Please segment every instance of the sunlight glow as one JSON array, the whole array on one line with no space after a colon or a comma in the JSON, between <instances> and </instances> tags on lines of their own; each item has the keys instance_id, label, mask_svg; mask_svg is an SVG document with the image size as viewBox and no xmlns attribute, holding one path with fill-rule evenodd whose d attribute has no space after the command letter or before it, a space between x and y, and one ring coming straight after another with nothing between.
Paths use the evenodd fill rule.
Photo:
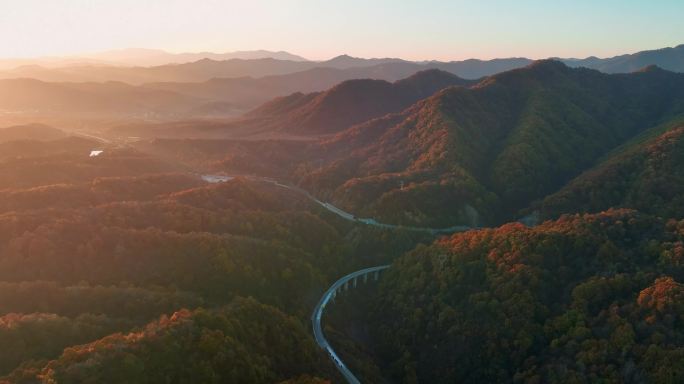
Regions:
<instances>
[{"instance_id":1,"label":"sunlight glow","mask_svg":"<svg viewBox=\"0 0 684 384\"><path fill-rule=\"evenodd\" d=\"M438 0L415 1L395 0L328 2L309 0L280 1L276 0L242 1L197 0L52 0L1 0L0 5L0 58L63 55L134 47L157 48L173 52L250 50L257 49L284 50L312 59L326 59L344 53L362 57L399 57L416 60L428 59L447 60L520 56L539 58L554 56L565 57L606 56L680 44L684 31L681 16L684 12L684 1L660 0L657 7L648 1L622 1L610 0L599 2L584 0L562 2L497 0L487 2Z\"/></svg>"}]
</instances>

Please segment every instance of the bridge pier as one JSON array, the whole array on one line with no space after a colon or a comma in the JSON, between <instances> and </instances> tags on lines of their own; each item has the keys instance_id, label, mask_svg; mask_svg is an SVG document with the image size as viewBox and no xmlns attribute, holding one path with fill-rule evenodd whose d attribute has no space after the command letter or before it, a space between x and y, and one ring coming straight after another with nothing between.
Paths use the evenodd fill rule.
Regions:
<instances>
[{"instance_id":1,"label":"bridge pier","mask_svg":"<svg viewBox=\"0 0 684 384\"><path fill-rule=\"evenodd\" d=\"M375 271L374 274L374 280L377 281L379 277L379 271Z\"/></svg>"},{"instance_id":2,"label":"bridge pier","mask_svg":"<svg viewBox=\"0 0 684 384\"><path fill-rule=\"evenodd\" d=\"M357 277L354 277L353 282L353 287L356 288L357 286Z\"/></svg>"}]
</instances>

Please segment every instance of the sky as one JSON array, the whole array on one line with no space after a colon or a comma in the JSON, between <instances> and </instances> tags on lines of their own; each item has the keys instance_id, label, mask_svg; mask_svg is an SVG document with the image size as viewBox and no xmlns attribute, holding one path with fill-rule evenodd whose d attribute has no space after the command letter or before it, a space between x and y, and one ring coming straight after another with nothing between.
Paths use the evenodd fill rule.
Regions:
<instances>
[{"instance_id":1,"label":"sky","mask_svg":"<svg viewBox=\"0 0 684 384\"><path fill-rule=\"evenodd\" d=\"M684 44L684 0L422 0L252 0L248 1L226 0L0 0L0 57L9 58L68 55L134 47L163 49L171 52L228 51L257 49L284 50L312 59L327 59L344 53L360 57L399 57L412 60L459 60L468 58L523 57L529 58L607 56Z\"/></svg>"}]
</instances>

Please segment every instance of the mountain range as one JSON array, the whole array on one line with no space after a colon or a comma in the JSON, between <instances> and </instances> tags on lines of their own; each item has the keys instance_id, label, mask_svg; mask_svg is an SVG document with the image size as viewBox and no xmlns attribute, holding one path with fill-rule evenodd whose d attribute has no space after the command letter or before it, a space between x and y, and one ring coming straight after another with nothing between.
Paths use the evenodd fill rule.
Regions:
<instances>
[{"instance_id":1,"label":"mountain range","mask_svg":"<svg viewBox=\"0 0 684 384\"><path fill-rule=\"evenodd\" d=\"M626 54L604 59L595 57L591 57L583 59L564 59L563 62L570 66L591 68L608 73L629 73L640 69L649 65L655 65L666 70L677 72L684 72L682 62L684 59L684 43L675 47L671 47L653 50L642 51L632 54Z\"/></svg>"},{"instance_id":2,"label":"mountain range","mask_svg":"<svg viewBox=\"0 0 684 384\"><path fill-rule=\"evenodd\" d=\"M652 66L636 73L611 75L583 68L573 69L557 61L539 61L524 68L489 77L474 87L452 87L445 89L401 112L355 126L322 143L313 156L325 164L308 172L300 179L303 185L361 215L383 218L391 222L429 224L433 226L467 221L482 224L514 219L519 210L557 190L612 150L648 129L672 120L684 113L684 75L670 72Z\"/></svg>"},{"instance_id":3,"label":"mountain range","mask_svg":"<svg viewBox=\"0 0 684 384\"><path fill-rule=\"evenodd\" d=\"M253 51L218 54L210 53L170 54L163 51L137 49L107 52L90 57L85 65L68 65L55 68L40 65L40 61L0 71L0 78L28 77L46 81L119 81L135 84L151 82L201 82L216 78L260 77L289 74L317 68L350 69L376 66L374 78L389 80L385 71L392 71L394 66L378 67L385 64L401 64L405 67L410 67L412 73L427 69L441 69L466 79L475 79L512 69L526 66L534 60L526 58L505 58L489 60L474 59L444 62L436 61L413 62L395 58L365 59L342 55L326 61L307 61L300 57L283 52ZM647 65L657 65L664 69L677 72L684 72L684 44L672 48L644 51L604 59L593 57L582 59L556 59L570 66L597 69L607 73L625 73L634 71ZM101 59L114 59L127 56L153 59L160 64L154 65L95 65L91 62Z\"/></svg>"},{"instance_id":4,"label":"mountain range","mask_svg":"<svg viewBox=\"0 0 684 384\"><path fill-rule=\"evenodd\" d=\"M108 133L118 136L156 137L239 137L253 139L261 134L283 136L314 137L336 133L358 123L393 112L398 112L419 100L425 98L442 89L451 86L467 86L476 83L439 70L425 70L392 83L383 80L361 79L344 81L322 92L304 93L298 92L271 100L233 120L201 120L191 119L187 121L155 123L130 123L117 126L111 129ZM182 90L175 87L167 87L170 91L212 98L212 94ZM221 84L216 84L216 97L220 97ZM218 80L214 83L226 83Z\"/></svg>"},{"instance_id":5,"label":"mountain range","mask_svg":"<svg viewBox=\"0 0 684 384\"><path fill-rule=\"evenodd\" d=\"M393 82L429 69L437 69L471 80L529 65L533 61L523 58L442 62L411 62L393 58L379 59L362 59L344 55L322 62L263 58L217 60L206 58L193 62L145 67L135 67L83 64L50 68L33 65L0 71L0 90L5 96L12 95L18 83L24 84L17 100L0 98L0 109L11 112L50 111L62 106L70 112L92 108L99 113L126 114L185 118L206 117L217 118L234 117L273 99L299 92L304 93L321 92L347 80L358 79L372 79ZM671 71L684 71L684 46L648 51L606 59L563 59L567 66L595 68L607 73L629 72L647 65L655 65ZM256 51L240 54L244 57L281 56L267 52ZM143 56L161 54L156 51L136 50L127 53ZM93 97L75 94L75 90L93 93ZM71 100L83 100L74 107L70 107ZM120 95L124 100L102 100L116 98L113 94ZM30 91L31 97L27 99L20 95ZM127 52L117 51L109 55L123 55ZM113 109L107 112L107 103ZM109 95L102 95L104 89ZM138 95L130 97L126 93Z\"/></svg>"},{"instance_id":6,"label":"mountain range","mask_svg":"<svg viewBox=\"0 0 684 384\"><path fill-rule=\"evenodd\" d=\"M130 84L122 82L52 82L25 78L0 80L0 115L58 113L78 119L96 114L112 124L135 121L103 132L91 131L86 118L80 135L37 123L0 129L0 341L0 383L70 382L215 382L311 384L344 382L334 366L344 363L362 382L437 383L681 382L684 369L684 75L653 64L667 56L676 64L680 47L615 59L600 70L578 66L578 60L498 61L470 63L475 79L441 68L389 58L370 61L343 56L330 65L260 77L200 79L202 70L220 74L227 62L239 71L280 71L277 59L212 61L144 68L140 78L163 78L177 70L185 80ZM334 359L316 345L309 329L312 309L336 278L372 265L392 265L380 275L336 292L325 313L325 333L336 354ZM237 108L250 111L232 119L206 117ZM447 235L457 225L470 230ZM293 60L287 66L311 65Z\"/></svg>"},{"instance_id":7,"label":"mountain range","mask_svg":"<svg viewBox=\"0 0 684 384\"><path fill-rule=\"evenodd\" d=\"M122 66L136 66L141 67L163 65L173 63L180 64L193 62L205 59L217 60L218 61L235 59L252 60L270 58L279 60L296 61L308 61L304 58L284 51L270 51L264 50L242 51L237 51L221 53L207 52L200 52L170 53L162 50L137 48L126 49L107 51L82 56L87 59L98 60L105 62L115 63Z\"/></svg>"},{"instance_id":8,"label":"mountain range","mask_svg":"<svg viewBox=\"0 0 684 384\"><path fill-rule=\"evenodd\" d=\"M676 127L684 114L684 75L651 66L630 74L608 74L584 68L572 68L558 61L546 60L486 78L474 85L443 72L427 71L393 84L370 81L349 81L320 94L297 94L276 100L249 113L248 119L229 124L202 128L209 131L258 130L288 131L302 135L329 135L319 140L305 144L293 153L289 144L281 150L289 153L288 161L271 164L273 175L286 175L312 193L362 217L371 217L390 223L436 227L459 224L488 225L517 219L540 208L545 218L570 210L561 208L569 192L560 191L565 187L579 198L597 193L591 184L585 193L580 190L591 177L587 176L570 183L584 172L606 174L623 182L619 172L598 170L610 167L612 156L649 157L649 142L643 136L663 127ZM245 145L235 154L226 143L225 150L232 155L209 160L221 170L250 172L250 163L262 171L266 168L257 145L253 152ZM396 90L408 83L434 84L426 79L441 78L435 94L404 108L409 99ZM661 163L672 170L682 163L674 146L660 146L667 149L672 162ZM585 206L587 212L593 206L578 202L568 201L567 207ZM643 200L651 202L658 194L655 186ZM669 132L665 143L679 135ZM634 201L615 197L610 202ZM641 188L646 181L637 181L634 188ZM374 96L361 99L356 92ZM678 174L662 169L657 174ZM643 171L647 180L657 178ZM278 153L279 149L272 146L267 150ZM673 195L678 187L668 187ZM172 152L184 150L174 146ZM550 200L539 206L548 195ZM667 180L656 185L667 185ZM614 206L604 202L603 207Z\"/></svg>"},{"instance_id":9,"label":"mountain range","mask_svg":"<svg viewBox=\"0 0 684 384\"><path fill-rule=\"evenodd\" d=\"M639 194L677 196L677 188L660 186L668 183L657 178L660 173L644 168L623 168L654 156L651 147L671 154L667 174L676 177L678 134L665 131L646 140L642 136L663 126L676 126L684 111L684 75L651 65L629 74L609 74L581 67L574 68L556 60L535 61L523 68L509 70L474 82L437 69L426 70L393 82L369 78L344 81L321 92L297 92L268 101L235 120L183 121L189 116L215 113L219 114L238 105L244 108L266 97L260 90L279 93L312 75L322 80L321 72L332 74L327 81L333 82L341 72L353 78L379 69L397 76L413 70L411 64L391 59L375 66L340 69L319 68L293 74L261 78L263 90L248 86L254 79L243 79L244 92L255 92L250 104L221 97L241 79L217 79L202 83L158 83L134 86L123 83L49 83L28 79L0 80L0 87L9 91L0 96L1 109L30 110L39 104L50 110L72 113L117 113L143 117L157 117L173 111L167 118L179 121L154 126L146 123L121 126L110 131L111 135L151 137L248 137L266 133L323 139L307 143L291 164L276 166L306 189L360 215L398 224L440 226L459 224L482 225L512 220L537 211L545 218L580 208L587 211L619 205L633 206ZM601 193L596 189L610 177L621 183L622 195ZM337 65L355 66L353 58L345 57ZM683 46L661 51L671 56ZM635 179L618 176L626 173L643 175ZM676 144L658 146L649 139ZM220 160L220 164L228 168L232 162ZM641 53L639 60L655 53ZM323 80L310 87L325 86ZM279 82L283 88L268 88ZM259 157L246 151L244 156ZM650 193L643 185L652 185ZM205 60L210 66L218 63Z\"/></svg>"},{"instance_id":10,"label":"mountain range","mask_svg":"<svg viewBox=\"0 0 684 384\"><path fill-rule=\"evenodd\" d=\"M249 112L246 116L256 119L263 130L282 130L294 133L325 134L338 132L353 125L394 112L399 112L417 101L430 96L439 90L452 86L464 86L473 85L473 81L465 80L447 72L434 69L419 72L411 76L393 83L382 80L362 79L345 81L324 92L306 94L297 93L271 101Z\"/></svg>"},{"instance_id":11,"label":"mountain range","mask_svg":"<svg viewBox=\"0 0 684 384\"><path fill-rule=\"evenodd\" d=\"M31 59L0 59L0 69L6 70L28 65L36 64L48 68L58 68L82 64L105 66L131 66L140 67L155 66L173 63L179 64L197 61L206 58L216 60L245 59L256 59L271 58L280 60L301 61L306 61L305 58L282 51L277 52L264 50L225 52L227 53L202 52L192 53L172 53L157 49L129 48L65 57L42 57Z\"/></svg>"},{"instance_id":12,"label":"mountain range","mask_svg":"<svg viewBox=\"0 0 684 384\"><path fill-rule=\"evenodd\" d=\"M339 295L326 316L326 333L337 354L362 382L437 383L524 382L528 383L607 382L676 382L681 377L684 258L684 95L684 74L649 65L629 73L608 74L594 69L575 68L557 60L544 60L475 81L462 80L447 72L431 69L393 83L371 80L349 80L322 92L284 96L254 109L233 125L204 126L206 130L261 129L296 132L311 140L221 140L164 138L136 143L137 149L205 172L256 175L295 185L276 184L283 191L300 188L323 202L352 213L366 228L391 230L378 222L434 229L460 224L475 227L462 233L438 237L428 246L421 245L394 260L377 287L362 286Z\"/></svg>"}]
</instances>

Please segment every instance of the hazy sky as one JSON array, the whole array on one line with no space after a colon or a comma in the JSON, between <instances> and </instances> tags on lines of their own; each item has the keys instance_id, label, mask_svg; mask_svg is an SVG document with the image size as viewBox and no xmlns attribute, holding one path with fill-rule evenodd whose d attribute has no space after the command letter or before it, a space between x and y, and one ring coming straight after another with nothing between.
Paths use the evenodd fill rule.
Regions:
<instances>
[{"instance_id":1,"label":"hazy sky","mask_svg":"<svg viewBox=\"0 0 684 384\"><path fill-rule=\"evenodd\" d=\"M540 58L552 56L581 57L591 55L606 56L684 43L684 0L420 0L256 0L244 1L222 0L0 0L0 57L16 57L58 55L132 47L159 48L175 52L190 51L225 51L258 49L285 50L313 59L324 59L343 53L364 57L400 57L408 59L452 59L521 56Z\"/></svg>"}]
</instances>

